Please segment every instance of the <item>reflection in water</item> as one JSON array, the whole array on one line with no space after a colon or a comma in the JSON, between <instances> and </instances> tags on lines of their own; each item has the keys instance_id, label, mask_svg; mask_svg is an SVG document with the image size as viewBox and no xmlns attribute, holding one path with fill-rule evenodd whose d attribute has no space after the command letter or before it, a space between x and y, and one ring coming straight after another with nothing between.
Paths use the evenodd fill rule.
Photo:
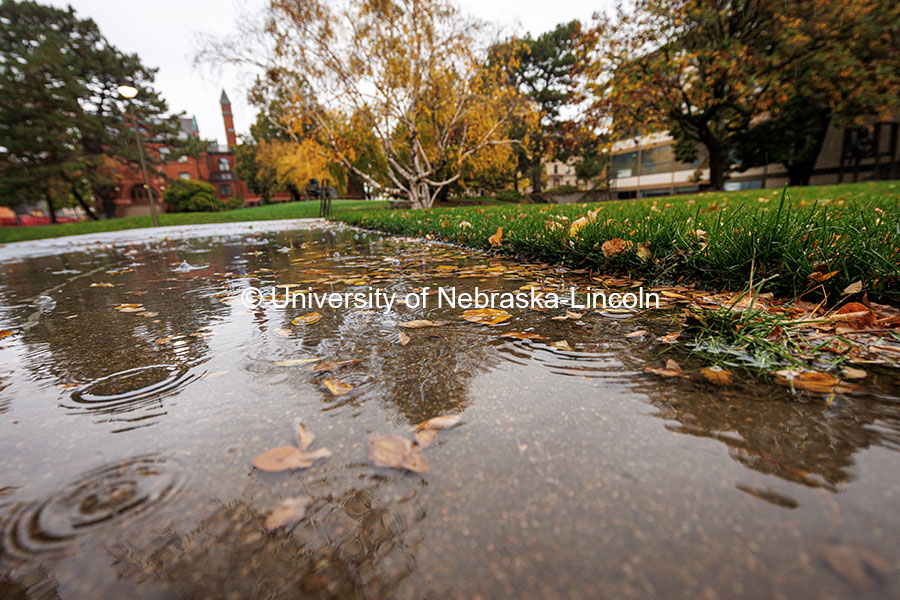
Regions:
<instances>
[{"instance_id":1,"label":"reflection in water","mask_svg":"<svg viewBox=\"0 0 900 600\"><path fill-rule=\"evenodd\" d=\"M810 394L793 400L783 388L746 382L719 389L697 379L670 381L641 373L644 364L659 362L675 314L636 315L588 311L579 318L553 320L563 312L519 310L497 328L465 322L459 309L397 305L390 311L322 309L323 318L309 325L291 323L310 309L244 308L237 297L246 286L344 292L381 290L404 295L424 287L515 291L531 285L552 289L587 280L555 268L334 227L284 230L253 224L234 237L218 230L212 238L129 232L117 243L16 259L0 265L0 320L15 332L0 351L0 596L217 597L424 597L519 596L704 597L850 594L856 585L822 556L821 546L864 549L866 565L900 555L900 524L892 512L900 492L891 478L870 475L896 471L900 443L900 410L893 373L874 373L861 392L826 400ZM463 425L441 435L425 452L433 471L425 476L373 468L366 460L366 438L373 433L411 436L411 425L445 413L463 413ZM264 475L248 466L253 456L277 445L292 419L301 418L334 455L306 471ZM305 519L289 528L268 533L262 523L279 499L303 494L316 498ZM399 344L397 324L414 319L448 321L440 327L408 330L409 344ZM873 595L897 591L898 573L879 571ZM353 389L336 397L325 388L330 378ZM35 312L34 300L45 295L56 304L46 312ZM509 330L543 336L527 341L500 337ZM106 465L82 475L85 463ZM676 357L692 373L692 357Z\"/></svg>"}]
</instances>

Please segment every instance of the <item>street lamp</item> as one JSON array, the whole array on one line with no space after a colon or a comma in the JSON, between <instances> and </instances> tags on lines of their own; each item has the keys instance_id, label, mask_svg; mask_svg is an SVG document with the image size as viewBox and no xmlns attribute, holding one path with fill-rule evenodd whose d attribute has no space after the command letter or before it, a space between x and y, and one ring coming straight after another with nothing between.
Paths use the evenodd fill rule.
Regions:
<instances>
[{"instance_id":1,"label":"street lamp","mask_svg":"<svg viewBox=\"0 0 900 600\"><path fill-rule=\"evenodd\" d=\"M144 181L144 186L148 199L152 221L154 227L158 226L158 221L155 203L150 185L145 163L142 140L140 135L139 126L136 119L133 115L131 108L131 102L128 102L126 112L132 121L138 150L140 163ZM125 99L130 100L137 96L138 90L131 81L124 81L117 88L118 93Z\"/></svg>"}]
</instances>

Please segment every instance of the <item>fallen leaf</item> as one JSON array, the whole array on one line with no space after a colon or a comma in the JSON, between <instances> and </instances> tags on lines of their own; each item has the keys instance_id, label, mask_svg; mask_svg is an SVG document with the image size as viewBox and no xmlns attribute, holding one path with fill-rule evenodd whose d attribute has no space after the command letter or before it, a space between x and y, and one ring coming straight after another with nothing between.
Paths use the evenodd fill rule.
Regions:
<instances>
[{"instance_id":1,"label":"fallen leaf","mask_svg":"<svg viewBox=\"0 0 900 600\"><path fill-rule=\"evenodd\" d=\"M828 273L814 272L809 274L808 277L810 279L820 283L826 281L830 279L840 272L836 270Z\"/></svg>"},{"instance_id":2,"label":"fallen leaf","mask_svg":"<svg viewBox=\"0 0 900 600\"><path fill-rule=\"evenodd\" d=\"M281 328L279 329L275 329L274 332L275 334L280 336L281 337L290 337L293 332L289 329Z\"/></svg>"},{"instance_id":3,"label":"fallen leaf","mask_svg":"<svg viewBox=\"0 0 900 600\"><path fill-rule=\"evenodd\" d=\"M646 372L666 377L676 377L689 378L682 370L676 361L668 359L664 368L660 368L645 366L643 370Z\"/></svg>"},{"instance_id":4,"label":"fallen leaf","mask_svg":"<svg viewBox=\"0 0 900 600\"><path fill-rule=\"evenodd\" d=\"M502 238L503 232L503 228L499 226L495 234L489 237L489 242L492 247L496 247L501 245Z\"/></svg>"},{"instance_id":5,"label":"fallen leaf","mask_svg":"<svg viewBox=\"0 0 900 600\"><path fill-rule=\"evenodd\" d=\"M313 312L308 314L297 317L291 321L291 325L302 325L312 324L316 322L322 318L322 314L318 312Z\"/></svg>"},{"instance_id":6,"label":"fallen leaf","mask_svg":"<svg viewBox=\"0 0 900 600\"><path fill-rule=\"evenodd\" d=\"M410 336L404 332L400 331L398 337L398 343L402 346L404 346L408 344L411 340Z\"/></svg>"},{"instance_id":7,"label":"fallen leaf","mask_svg":"<svg viewBox=\"0 0 900 600\"><path fill-rule=\"evenodd\" d=\"M845 288L842 292L842 294L846 295L860 293L858 292L862 291L863 286L861 281L856 281Z\"/></svg>"},{"instance_id":8,"label":"fallen leaf","mask_svg":"<svg viewBox=\"0 0 900 600\"><path fill-rule=\"evenodd\" d=\"M353 386L341 380L335 379L327 379L322 382L332 395L337 396L342 396L353 390Z\"/></svg>"},{"instance_id":9,"label":"fallen leaf","mask_svg":"<svg viewBox=\"0 0 900 600\"><path fill-rule=\"evenodd\" d=\"M472 224L469 222L464 220L459 223L458 226L461 229L471 228Z\"/></svg>"},{"instance_id":10,"label":"fallen leaf","mask_svg":"<svg viewBox=\"0 0 900 600\"><path fill-rule=\"evenodd\" d=\"M835 321L847 323L857 326L871 325L874 321L874 313L866 306L858 302L850 302L843 306L833 315L830 318Z\"/></svg>"},{"instance_id":11,"label":"fallen leaf","mask_svg":"<svg viewBox=\"0 0 900 600\"><path fill-rule=\"evenodd\" d=\"M466 310L462 316L466 321L494 326L499 324L511 318L510 313L500 309L486 308Z\"/></svg>"},{"instance_id":12,"label":"fallen leaf","mask_svg":"<svg viewBox=\"0 0 900 600\"><path fill-rule=\"evenodd\" d=\"M254 458L252 462L253 466L261 470L272 472L307 468L320 459L331 456L331 452L324 447L309 453L294 446L283 446L267 451Z\"/></svg>"},{"instance_id":13,"label":"fallen leaf","mask_svg":"<svg viewBox=\"0 0 900 600\"><path fill-rule=\"evenodd\" d=\"M675 343L681 335L681 332L675 332L668 334L661 337L660 340L665 343Z\"/></svg>"},{"instance_id":14,"label":"fallen leaf","mask_svg":"<svg viewBox=\"0 0 900 600\"><path fill-rule=\"evenodd\" d=\"M7 330L0 330L0 339L4 339L4 338L12 336L13 334L11 331Z\"/></svg>"},{"instance_id":15,"label":"fallen leaf","mask_svg":"<svg viewBox=\"0 0 900 600\"><path fill-rule=\"evenodd\" d=\"M701 372L705 379L711 383L722 386L731 384L733 377L733 373L718 366L702 368Z\"/></svg>"},{"instance_id":16,"label":"fallen leaf","mask_svg":"<svg viewBox=\"0 0 900 600\"><path fill-rule=\"evenodd\" d=\"M557 341L551 342L548 345L554 348L566 351L573 351L573 350L566 340L561 340Z\"/></svg>"},{"instance_id":17,"label":"fallen leaf","mask_svg":"<svg viewBox=\"0 0 900 600\"><path fill-rule=\"evenodd\" d=\"M652 257L652 253L646 245L639 243L637 247L636 253L639 259L646 262Z\"/></svg>"},{"instance_id":18,"label":"fallen leaf","mask_svg":"<svg viewBox=\"0 0 900 600\"><path fill-rule=\"evenodd\" d=\"M436 439L437 435L437 430L431 429L426 430L418 431L414 433L415 442L422 448L426 448Z\"/></svg>"},{"instance_id":19,"label":"fallen leaf","mask_svg":"<svg viewBox=\"0 0 900 600\"><path fill-rule=\"evenodd\" d=\"M865 378L869 374L863 370L850 367L844 367L841 374L844 379L861 379Z\"/></svg>"},{"instance_id":20,"label":"fallen leaf","mask_svg":"<svg viewBox=\"0 0 900 600\"><path fill-rule=\"evenodd\" d=\"M298 445L301 450L307 450L314 440L316 436L311 432L310 432L302 421L298 419L295 423L295 427Z\"/></svg>"},{"instance_id":21,"label":"fallen leaf","mask_svg":"<svg viewBox=\"0 0 900 600\"><path fill-rule=\"evenodd\" d=\"M614 238L605 242L601 246L601 250L605 257L611 257L619 254L626 249L627 243L621 238Z\"/></svg>"},{"instance_id":22,"label":"fallen leaf","mask_svg":"<svg viewBox=\"0 0 900 600\"><path fill-rule=\"evenodd\" d=\"M637 337L641 337L645 336L648 332L646 330L640 329L642 330L637 330L624 335L624 337L629 338Z\"/></svg>"},{"instance_id":23,"label":"fallen leaf","mask_svg":"<svg viewBox=\"0 0 900 600\"><path fill-rule=\"evenodd\" d=\"M375 436L371 435L368 442L370 460L376 467L401 468L420 473L428 472L428 465L421 453L421 447L409 440L396 435Z\"/></svg>"},{"instance_id":24,"label":"fallen leaf","mask_svg":"<svg viewBox=\"0 0 900 600\"><path fill-rule=\"evenodd\" d=\"M292 359L277 361L274 364L278 366L284 366L286 367L302 365L316 362L322 359L318 358L300 358L298 359Z\"/></svg>"},{"instance_id":25,"label":"fallen leaf","mask_svg":"<svg viewBox=\"0 0 900 600\"><path fill-rule=\"evenodd\" d=\"M418 320L413 320L406 322L397 324L400 327L409 328L413 328L436 327L445 325L448 323L445 321L436 321L424 320L420 319Z\"/></svg>"},{"instance_id":26,"label":"fallen leaf","mask_svg":"<svg viewBox=\"0 0 900 600\"><path fill-rule=\"evenodd\" d=\"M433 430L446 430L451 428L458 424L461 420L460 415L444 415L442 416L438 416L418 424L414 427L416 431Z\"/></svg>"},{"instance_id":27,"label":"fallen leaf","mask_svg":"<svg viewBox=\"0 0 900 600\"><path fill-rule=\"evenodd\" d=\"M589 223L589 219L585 217L581 217L572 223L569 229L569 237L575 237L579 231Z\"/></svg>"},{"instance_id":28,"label":"fallen leaf","mask_svg":"<svg viewBox=\"0 0 900 600\"><path fill-rule=\"evenodd\" d=\"M121 304L116 306L115 310L126 313L143 312L146 310L142 304L130 303L132 304Z\"/></svg>"},{"instance_id":29,"label":"fallen leaf","mask_svg":"<svg viewBox=\"0 0 900 600\"><path fill-rule=\"evenodd\" d=\"M800 371L788 369L773 372L777 384L800 390L809 391L817 393L830 393L836 391L844 391L852 388L852 386L842 385L841 380L832 374L810 370L804 371Z\"/></svg>"},{"instance_id":30,"label":"fallen leaf","mask_svg":"<svg viewBox=\"0 0 900 600\"><path fill-rule=\"evenodd\" d=\"M138 315L147 318L152 318L158 316L158 312L149 311L139 312Z\"/></svg>"},{"instance_id":31,"label":"fallen leaf","mask_svg":"<svg viewBox=\"0 0 900 600\"><path fill-rule=\"evenodd\" d=\"M317 372L333 372L349 366L356 365L362 361L359 359L347 359L345 360L321 362L312 369Z\"/></svg>"},{"instance_id":32,"label":"fallen leaf","mask_svg":"<svg viewBox=\"0 0 900 600\"><path fill-rule=\"evenodd\" d=\"M869 589L883 578L890 570L890 564L882 557L873 551L857 545L842 544L825 547L822 551L822 557L827 565L831 570L850 583L860 589Z\"/></svg>"},{"instance_id":33,"label":"fallen leaf","mask_svg":"<svg viewBox=\"0 0 900 600\"><path fill-rule=\"evenodd\" d=\"M97 282L89 284L89 287L95 287L110 288L118 286L122 284L116 284L108 282Z\"/></svg>"},{"instance_id":34,"label":"fallen leaf","mask_svg":"<svg viewBox=\"0 0 900 600\"><path fill-rule=\"evenodd\" d=\"M584 316L583 313L579 313L574 311L569 311L567 310L564 315L562 315L551 317L552 320L576 320L580 319Z\"/></svg>"},{"instance_id":35,"label":"fallen leaf","mask_svg":"<svg viewBox=\"0 0 900 600\"><path fill-rule=\"evenodd\" d=\"M313 502L313 498L309 496L298 496L300 497L289 498L281 500L277 507L270 513L265 522L266 529L270 531L274 530L286 525L294 523L300 520L305 516L307 507Z\"/></svg>"},{"instance_id":36,"label":"fallen leaf","mask_svg":"<svg viewBox=\"0 0 900 600\"><path fill-rule=\"evenodd\" d=\"M532 333L513 331L503 333L500 337L512 338L521 340L538 339L545 339L545 337L537 334Z\"/></svg>"}]
</instances>

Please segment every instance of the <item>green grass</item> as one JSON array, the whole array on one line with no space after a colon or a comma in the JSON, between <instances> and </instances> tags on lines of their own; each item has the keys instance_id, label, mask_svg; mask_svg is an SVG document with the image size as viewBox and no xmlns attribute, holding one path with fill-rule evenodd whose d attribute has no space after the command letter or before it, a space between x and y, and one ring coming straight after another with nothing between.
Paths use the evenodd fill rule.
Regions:
<instances>
[{"instance_id":1,"label":"green grass","mask_svg":"<svg viewBox=\"0 0 900 600\"><path fill-rule=\"evenodd\" d=\"M369 229L415 236L427 235L469 247L491 249L488 239L500 227L504 228L499 251L525 258L630 275L647 281L696 283L709 289L744 290L753 272L756 281L766 280L766 290L780 296L837 299L844 288L859 280L872 300L900 300L900 182L890 181L787 189L716 193L572 205L516 205L436 209L425 211L396 211L338 212L335 218ZM619 237L627 243L625 251L608 257L602 250L603 242ZM597 208L596 218L571 236L569 225ZM646 246L652 256L646 261L638 255L639 244Z\"/></svg>"},{"instance_id":2,"label":"green grass","mask_svg":"<svg viewBox=\"0 0 900 600\"><path fill-rule=\"evenodd\" d=\"M212 213L175 213L158 215L160 226L253 221L314 217L318 217L319 203L314 201L284 203ZM150 227L152 223L150 216L136 216L125 218L54 225L22 227L0 227L0 243L111 231ZM347 214L359 211L372 210L385 207L388 202L378 201L334 200L332 206L333 210Z\"/></svg>"}]
</instances>

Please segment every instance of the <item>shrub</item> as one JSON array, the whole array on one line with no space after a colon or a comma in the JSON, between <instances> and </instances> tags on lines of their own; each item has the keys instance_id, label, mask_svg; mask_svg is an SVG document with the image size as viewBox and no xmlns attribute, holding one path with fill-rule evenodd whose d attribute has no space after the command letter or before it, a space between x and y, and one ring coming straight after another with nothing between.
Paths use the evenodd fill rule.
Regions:
<instances>
[{"instance_id":1,"label":"shrub","mask_svg":"<svg viewBox=\"0 0 900 600\"><path fill-rule=\"evenodd\" d=\"M224 202L225 210L232 210L242 208L244 207L244 202L240 198L232 197L228 197Z\"/></svg>"},{"instance_id":2,"label":"shrub","mask_svg":"<svg viewBox=\"0 0 900 600\"><path fill-rule=\"evenodd\" d=\"M205 182L191 180L177 179L164 193L163 198L166 203L170 205L175 212L214 212L224 210L226 205L217 197L215 187Z\"/></svg>"},{"instance_id":3,"label":"shrub","mask_svg":"<svg viewBox=\"0 0 900 600\"><path fill-rule=\"evenodd\" d=\"M499 190L495 195L496 200L502 202L516 203L521 201L522 197L521 193L515 190Z\"/></svg>"},{"instance_id":4,"label":"shrub","mask_svg":"<svg viewBox=\"0 0 900 600\"><path fill-rule=\"evenodd\" d=\"M580 191L578 186L572 185L562 185L560 186L553 187L544 191L544 194L552 195L557 194L567 194L576 192Z\"/></svg>"}]
</instances>

